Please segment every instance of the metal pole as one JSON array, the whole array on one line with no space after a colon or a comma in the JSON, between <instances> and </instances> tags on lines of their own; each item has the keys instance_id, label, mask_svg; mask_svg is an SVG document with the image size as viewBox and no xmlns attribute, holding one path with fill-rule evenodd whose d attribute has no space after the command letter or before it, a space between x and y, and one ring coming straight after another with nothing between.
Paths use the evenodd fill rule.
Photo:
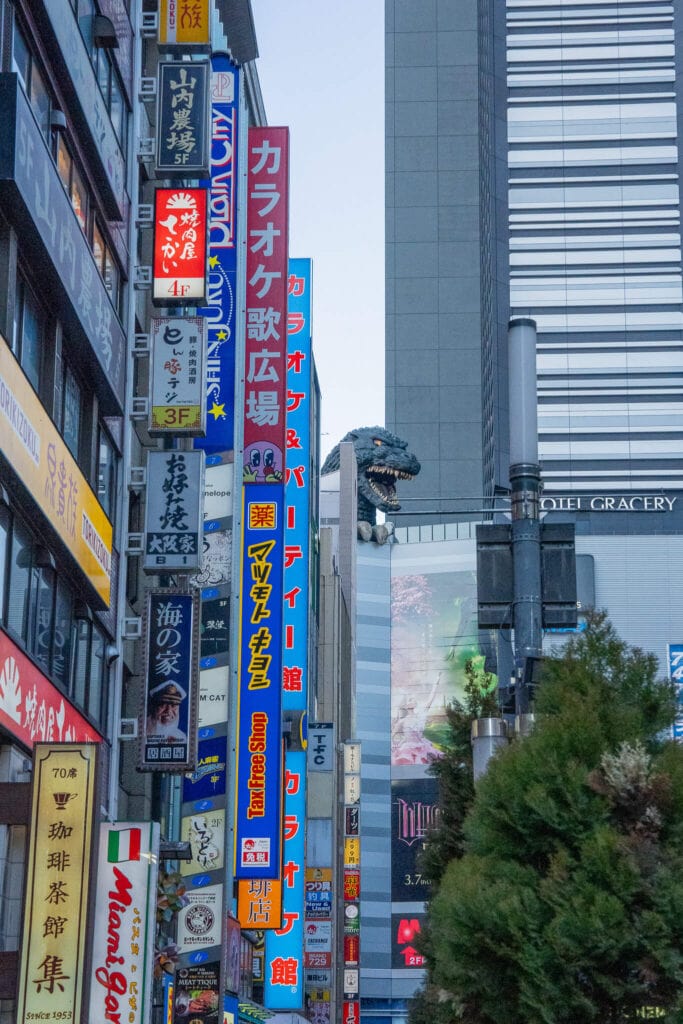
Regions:
<instances>
[{"instance_id":1,"label":"metal pole","mask_svg":"<svg viewBox=\"0 0 683 1024\"><path fill-rule=\"evenodd\" d=\"M516 317L510 320L508 334L510 430L510 472L512 527L512 549L514 580L513 601L513 620L517 685L515 691L515 708L517 716L528 716L530 709L528 659L540 658L542 653L542 615L539 498L540 492L540 466L538 460L537 398L536 383L536 322L531 318Z\"/></svg>"}]
</instances>

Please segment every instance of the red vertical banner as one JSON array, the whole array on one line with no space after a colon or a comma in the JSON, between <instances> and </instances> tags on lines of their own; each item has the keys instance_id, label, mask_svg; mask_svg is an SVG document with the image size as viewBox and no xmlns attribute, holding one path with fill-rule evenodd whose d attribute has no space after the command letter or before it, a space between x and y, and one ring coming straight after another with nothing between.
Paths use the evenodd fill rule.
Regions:
<instances>
[{"instance_id":1,"label":"red vertical banner","mask_svg":"<svg viewBox=\"0 0 683 1024\"><path fill-rule=\"evenodd\" d=\"M247 256L244 448L243 478L245 483L278 483L284 479L286 384L289 134L287 127L252 127L248 135L247 206Z\"/></svg>"}]
</instances>

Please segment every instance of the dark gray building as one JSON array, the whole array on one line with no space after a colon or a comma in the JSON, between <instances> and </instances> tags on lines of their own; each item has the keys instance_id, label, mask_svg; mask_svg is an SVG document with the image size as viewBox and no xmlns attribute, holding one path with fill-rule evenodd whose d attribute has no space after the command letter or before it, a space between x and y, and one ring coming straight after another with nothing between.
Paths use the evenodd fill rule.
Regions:
<instances>
[{"instance_id":1,"label":"dark gray building","mask_svg":"<svg viewBox=\"0 0 683 1024\"><path fill-rule=\"evenodd\" d=\"M436 509L435 521L454 509L453 497L474 497L462 507L481 507L481 495L491 495L496 484L507 484L505 341L509 309L507 248L505 84L505 8L498 0L386 0L386 175L387 263L386 346L386 427L408 440L423 466L403 505L404 511Z\"/></svg>"}]
</instances>

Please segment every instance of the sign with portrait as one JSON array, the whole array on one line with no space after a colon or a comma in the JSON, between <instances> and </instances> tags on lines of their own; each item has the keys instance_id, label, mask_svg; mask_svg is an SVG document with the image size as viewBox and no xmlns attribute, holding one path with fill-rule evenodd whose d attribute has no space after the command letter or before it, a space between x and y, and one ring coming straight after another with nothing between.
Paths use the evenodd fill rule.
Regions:
<instances>
[{"instance_id":1,"label":"sign with portrait","mask_svg":"<svg viewBox=\"0 0 683 1024\"><path fill-rule=\"evenodd\" d=\"M204 397L204 388L206 348L206 320L200 317L157 317L150 320L150 363L151 391L149 433L154 436L163 434L197 436L204 432L206 411Z\"/></svg>"},{"instance_id":2,"label":"sign with portrait","mask_svg":"<svg viewBox=\"0 0 683 1024\"><path fill-rule=\"evenodd\" d=\"M40 744L34 747L30 839L27 866L22 947L20 952L17 1021L47 1020L80 1021L84 986L83 972L86 962L86 932L93 823L97 814L96 793L97 744Z\"/></svg>"},{"instance_id":3,"label":"sign with portrait","mask_svg":"<svg viewBox=\"0 0 683 1024\"><path fill-rule=\"evenodd\" d=\"M143 568L146 572L157 573L174 572L189 573L200 569L201 555L202 518L201 499L203 488L204 455L201 451L158 450L147 452L147 474Z\"/></svg>"},{"instance_id":4,"label":"sign with portrait","mask_svg":"<svg viewBox=\"0 0 683 1024\"><path fill-rule=\"evenodd\" d=\"M165 589L149 591L147 596L145 665L146 669L145 701L141 716L141 755L140 768L144 770L185 771L194 766L195 754L194 744L195 734L196 671L198 644L198 595Z\"/></svg>"}]
</instances>

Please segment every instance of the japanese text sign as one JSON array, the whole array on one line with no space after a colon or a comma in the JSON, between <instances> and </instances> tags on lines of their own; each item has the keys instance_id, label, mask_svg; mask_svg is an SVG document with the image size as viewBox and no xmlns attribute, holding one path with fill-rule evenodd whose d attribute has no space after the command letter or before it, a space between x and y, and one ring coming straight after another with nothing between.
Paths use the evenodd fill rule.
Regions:
<instances>
[{"instance_id":1,"label":"japanese text sign","mask_svg":"<svg viewBox=\"0 0 683 1024\"><path fill-rule=\"evenodd\" d=\"M199 178L209 174L208 118L209 77L210 69L208 61L179 62L173 61L158 64L156 170L159 177Z\"/></svg>"},{"instance_id":2,"label":"japanese text sign","mask_svg":"<svg viewBox=\"0 0 683 1024\"><path fill-rule=\"evenodd\" d=\"M96 903L93 927L89 1021L125 1020L129 1024L145 1024L149 1017L153 963L153 948L156 923L156 893L160 827L157 822L138 823L103 823L100 827L97 882L100 897Z\"/></svg>"},{"instance_id":3,"label":"japanese text sign","mask_svg":"<svg viewBox=\"0 0 683 1024\"><path fill-rule=\"evenodd\" d=\"M104 604L109 605L112 567L112 527L94 494L5 342L0 335L0 435L2 439L2 453L36 501Z\"/></svg>"},{"instance_id":4,"label":"japanese text sign","mask_svg":"<svg viewBox=\"0 0 683 1024\"><path fill-rule=\"evenodd\" d=\"M203 303L206 297L207 223L207 189L179 187L175 188L158 188L155 192L152 301L157 305L167 306Z\"/></svg>"},{"instance_id":5,"label":"japanese text sign","mask_svg":"<svg viewBox=\"0 0 683 1024\"><path fill-rule=\"evenodd\" d=\"M204 453L192 451L167 450L148 452L145 521L145 539L143 567L147 572L192 572L199 569L201 560L200 538L202 529L201 497L203 493Z\"/></svg>"},{"instance_id":6,"label":"japanese text sign","mask_svg":"<svg viewBox=\"0 0 683 1024\"><path fill-rule=\"evenodd\" d=\"M288 233L288 128L253 127L249 129L247 180L247 251L244 446L244 482L276 483L283 479L285 438Z\"/></svg>"},{"instance_id":7,"label":"japanese text sign","mask_svg":"<svg viewBox=\"0 0 683 1024\"><path fill-rule=\"evenodd\" d=\"M305 824L306 794L305 789L306 753L299 751L286 751L284 777L285 809L282 880L283 892L283 927L266 933L265 948L266 978L264 990L266 1007L283 1010L299 1008L303 1003L303 960L305 881L304 871L305 851Z\"/></svg>"},{"instance_id":8,"label":"japanese text sign","mask_svg":"<svg viewBox=\"0 0 683 1024\"><path fill-rule=\"evenodd\" d=\"M207 424L205 437L195 442L194 446L212 452L233 450L234 446L235 338L237 319L236 283L237 271L237 190L239 89L240 73L225 55L211 57L211 175L209 184L209 248L207 294L207 305L198 311L206 320L208 331L208 355L206 377Z\"/></svg>"},{"instance_id":9,"label":"japanese text sign","mask_svg":"<svg viewBox=\"0 0 683 1024\"><path fill-rule=\"evenodd\" d=\"M0 723L11 735L30 748L37 742L101 742L101 736L0 628ZM59 644L54 644L54 657L63 657Z\"/></svg>"},{"instance_id":10,"label":"japanese text sign","mask_svg":"<svg viewBox=\"0 0 683 1024\"><path fill-rule=\"evenodd\" d=\"M154 435L163 433L191 435L201 434L205 427L206 405L204 396L206 347L206 321L201 317L159 318L151 319L150 344L151 395L149 432Z\"/></svg>"},{"instance_id":11,"label":"japanese text sign","mask_svg":"<svg viewBox=\"0 0 683 1024\"><path fill-rule=\"evenodd\" d=\"M95 815L97 745L37 744L34 750L32 809L22 945L19 976L18 1021L58 1020L73 1024L80 1022L83 997L83 973L85 961L87 903L90 881L92 826Z\"/></svg>"},{"instance_id":12,"label":"japanese text sign","mask_svg":"<svg viewBox=\"0 0 683 1024\"><path fill-rule=\"evenodd\" d=\"M281 746L282 587L283 583L283 486L253 484L243 488L243 519L240 626L238 734L236 776L235 875L239 878L275 878L279 875L280 860L282 751Z\"/></svg>"},{"instance_id":13,"label":"japanese text sign","mask_svg":"<svg viewBox=\"0 0 683 1024\"><path fill-rule=\"evenodd\" d=\"M261 930L280 928L282 924L282 879L240 879L238 883L238 920L244 929Z\"/></svg>"},{"instance_id":14,"label":"japanese text sign","mask_svg":"<svg viewBox=\"0 0 683 1024\"><path fill-rule=\"evenodd\" d=\"M210 0L160 0L159 21L159 43L163 45L198 45L206 48L210 42Z\"/></svg>"},{"instance_id":15,"label":"japanese text sign","mask_svg":"<svg viewBox=\"0 0 683 1024\"><path fill-rule=\"evenodd\" d=\"M146 682L145 705L142 711L141 746L141 768L157 770L186 770L194 764L194 700L198 646L198 595L169 590L148 591L146 622Z\"/></svg>"}]
</instances>

